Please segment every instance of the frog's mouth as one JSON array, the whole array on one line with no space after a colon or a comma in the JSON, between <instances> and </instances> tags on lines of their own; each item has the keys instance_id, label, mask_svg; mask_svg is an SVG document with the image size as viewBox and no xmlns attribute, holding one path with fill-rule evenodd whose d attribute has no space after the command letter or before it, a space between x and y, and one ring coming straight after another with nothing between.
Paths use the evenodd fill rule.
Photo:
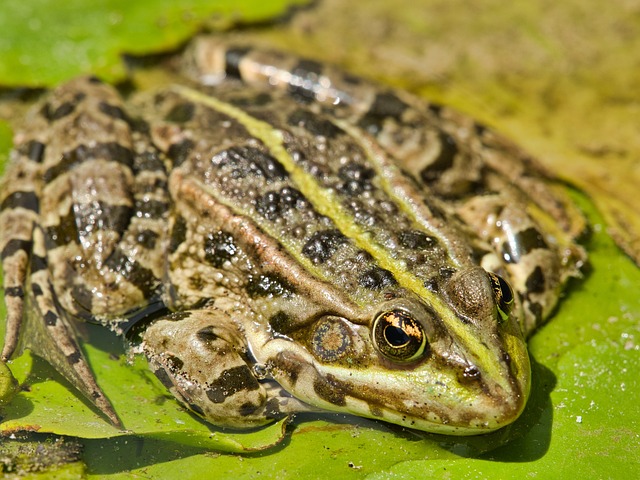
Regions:
<instances>
[{"instance_id":1,"label":"frog's mouth","mask_svg":"<svg viewBox=\"0 0 640 480\"><path fill-rule=\"evenodd\" d=\"M519 379L509 373L499 380L483 380L478 377L462 381L460 376L446 369L436 370L432 368L412 371L408 370L391 372L380 369L356 372L347 368L315 368L310 365L308 369L300 370L296 385L288 385L285 380L282 385L295 396L307 403L326 410L349 413L435 433L458 435L473 435L491 432L512 423L521 414L526 402L529 388L528 379L523 382L524 376Z\"/></svg>"}]
</instances>

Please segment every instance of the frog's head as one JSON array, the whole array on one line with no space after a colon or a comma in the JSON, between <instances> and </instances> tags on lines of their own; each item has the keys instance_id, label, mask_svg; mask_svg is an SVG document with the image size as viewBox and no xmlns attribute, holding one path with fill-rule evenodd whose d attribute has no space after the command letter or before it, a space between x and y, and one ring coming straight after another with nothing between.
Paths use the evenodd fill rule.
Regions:
<instances>
[{"instance_id":1,"label":"frog's head","mask_svg":"<svg viewBox=\"0 0 640 480\"><path fill-rule=\"evenodd\" d=\"M518 324L518 304L509 285L501 278L478 267L460 270L439 287L438 293L425 298L410 292L387 292L377 308L368 310L368 320L355 322L337 315L321 315L301 341L306 344L303 355L293 349L280 351L271 361L277 380L297 397L322 408L352 413L432 432L461 435L478 434L493 431L514 421L523 410L529 392L530 368L526 346Z\"/></svg>"}]
</instances>

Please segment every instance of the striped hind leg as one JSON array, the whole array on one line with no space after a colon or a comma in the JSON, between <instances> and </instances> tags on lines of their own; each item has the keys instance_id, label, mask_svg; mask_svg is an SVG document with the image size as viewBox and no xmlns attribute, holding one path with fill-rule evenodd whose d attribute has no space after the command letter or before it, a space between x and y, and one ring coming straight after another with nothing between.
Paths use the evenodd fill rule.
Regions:
<instances>
[{"instance_id":1,"label":"striped hind leg","mask_svg":"<svg viewBox=\"0 0 640 480\"><path fill-rule=\"evenodd\" d=\"M29 269L29 279L25 285L24 308L22 312L22 323L19 334L21 349L29 349L35 354L45 359L107 417L114 426L122 429L122 424L109 401L96 382L90 367L77 341L77 336L72 322L57 303L45 257L44 234L41 228L36 227L33 236L33 248Z\"/></svg>"}]
</instances>

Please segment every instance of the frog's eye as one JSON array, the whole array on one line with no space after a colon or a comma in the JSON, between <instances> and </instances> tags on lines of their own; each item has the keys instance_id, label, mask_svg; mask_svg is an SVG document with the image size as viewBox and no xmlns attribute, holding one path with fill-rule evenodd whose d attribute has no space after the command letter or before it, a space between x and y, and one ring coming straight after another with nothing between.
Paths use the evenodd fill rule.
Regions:
<instances>
[{"instance_id":1,"label":"frog's eye","mask_svg":"<svg viewBox=\"0 0 640 480\"><path fill-rule=\"evenodd\" d=\"M423 326L417 321L406 311L397 309L383 312L375 318L373 325L373 341L375 346L384 356L393 361L402 363L415 361L423 356L428 351L428 344L425 332Z\"/></svg>"},{"instance_id":2,"label":"frog's eye","mask_svg":"<svg viewBox=\"0 0 640 480\"><path fill-rule=\"evenodd\" d=\"M488 273L491 282L498 311L503 321L507 321L514 304L514 294L512 289L508 283L501 277L493 273Z\"/></svg>"}]
</instances>

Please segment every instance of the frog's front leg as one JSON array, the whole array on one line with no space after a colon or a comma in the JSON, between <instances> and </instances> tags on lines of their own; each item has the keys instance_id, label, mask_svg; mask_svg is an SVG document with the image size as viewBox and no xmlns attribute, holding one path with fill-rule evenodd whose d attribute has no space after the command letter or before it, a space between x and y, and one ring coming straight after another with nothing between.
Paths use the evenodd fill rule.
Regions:
<instances>
[{"instance_id":1,"label":"frog's front leg","mask_svg":"<svg viewBox=\"0 0 640 480\"><path fill-rule=\"evenodd\" d=\"M156 321L142 333L142 348L154 373L182 404L209 422L218 426L237 428L249 428L264 425L295 412L311 410L309 406L293 398L273 381L259 378L260 366L256 364L249 351L240 329L225 311L213 307L205 309L177 312Z\"/></svg>"}]
</instances>

